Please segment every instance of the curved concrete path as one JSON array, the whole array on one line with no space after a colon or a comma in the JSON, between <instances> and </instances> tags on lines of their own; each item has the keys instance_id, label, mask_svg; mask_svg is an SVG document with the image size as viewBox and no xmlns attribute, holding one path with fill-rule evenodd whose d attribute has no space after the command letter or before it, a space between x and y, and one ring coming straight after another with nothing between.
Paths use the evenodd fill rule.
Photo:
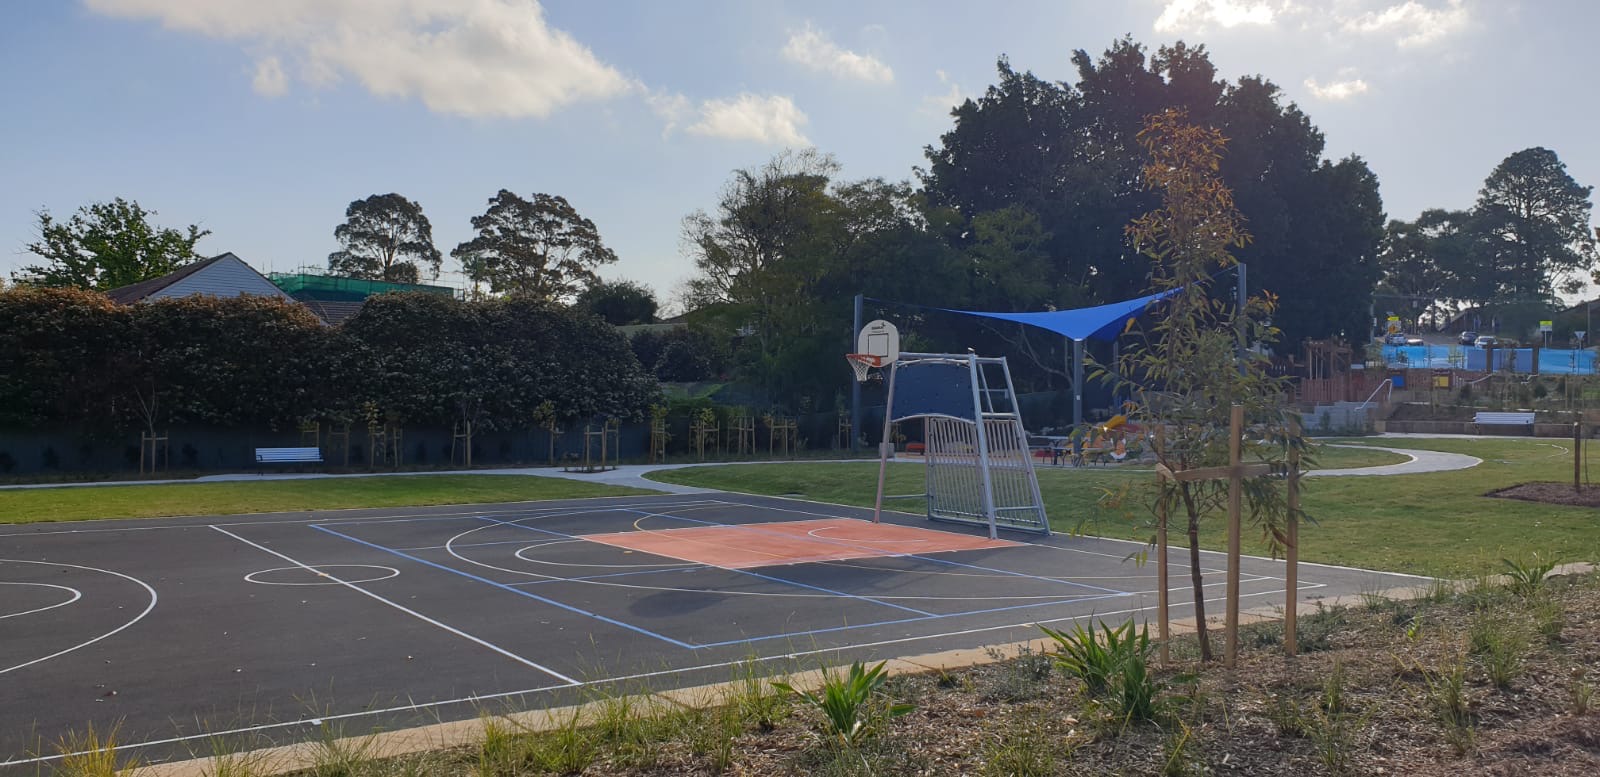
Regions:
<instances>
[{"instance_id":1,"label":"curved concrete path","mask_svg":"<svg viewBox=\"0 0 1600 777\"><path fill-rule=\"evenodd\" d=\"M211 475L190 479L180 479L1 485L0 490L198 483L436 475L517 475L558 478L611 485L625 486L677 494L709 493L713 490L658 481L646 478L649 473L700 466L724 466L747 463L784 463L780 462L694 462L696 463L623 465L615 469L591 473L566 472L554 467L330 474L326 473L278 473L268 474L238 473ZM1409 457L1408 461L1397 464L1355 468L1315 470L1305 473L1309 477L1371 476L1417 474L1467 469L1482 463L1481 459L1467 455L1432 451L1393 448L1373 445L1338 445L1386 451ZM820 459L802 461L806 463L838 463L873 459ZM920 460L901 459L894 463L919 464Z\"/></svg>"},{"instance_id":2,"label":"curved concrete path","mask_svg":"<svg viewBox=\"0 0 1600 777\"><path fill-rule=\"evenodd\" d=\"M1479 458L1462 454L1413 449L1404 449L1372 445L1350 444L1327 444L1331 447L1352 448L1386 451L1408 457L1408 461L1396 464L1354 468L1343 468L1312 470L1305 473L1305 477L1332 477L1418 474L1468 469L1483 463Z\"/></svg>"}]
</instances>

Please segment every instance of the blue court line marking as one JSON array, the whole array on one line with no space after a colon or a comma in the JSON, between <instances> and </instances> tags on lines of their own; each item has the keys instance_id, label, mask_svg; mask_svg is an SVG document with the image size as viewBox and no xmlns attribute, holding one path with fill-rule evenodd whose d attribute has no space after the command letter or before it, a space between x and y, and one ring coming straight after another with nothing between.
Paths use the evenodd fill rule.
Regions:
<instances>
[{"instance_id":1,"label":"blue court line marking","mask_svg":"<svg viewBox=\"0 0 1600 777\"><path fill-rule=\"evenodd\" d=\"M947 618L987 614L1030 608L1042 607L1119 598L1125 594L1107 594L1096 596L1089 596L977 610L938 614L922 617L849 625L750 637L711 643L703 643L700 647L713 648L775 639L813 636L819 634L925 621L941 620ZM1027 624L1015 624L1022 627Z\"/></svg>"},{"instance_id":2,"label":"blue court line marking","mask_svg":"<svg viewBox=\"0 0 1600 777\"><path fill-rule=\"evenodd\" d=\"M1015 571L957 562L930 556L902 553L890 553L881 557L908 558L1036 580L1049 583L1067 585L1105 593L1125 596L1132 595L1128 592L1067 580L1037 576ZM632 513L650 517L659 517L706 525L734 528L743 528L755 531L763 531L758 524L729 524L669 514L655 513L620 508L618 512ZM860 550L879 550L862 545L815 536L814 539ZM768 531L767 533L788 537L794 536L785 533Z\"/></svg>"},{"instance_id":3,"label":"blue court line marking","mask_svg":"<svg viewBox=\"0 0 1600 777\"><path fill-rule=\"evenodd\" d=\"M935 614L914 608L882 601L863 596L751 571L747 569L718 568L770 581L808 589L837 596L856 600L926 616L931 616ZM533 531L575 539L584 539L578 535L569 535L545 529L528 526L513 522L501 521L485 516L479 518L492 524L519 527ZM637 513L631 510L620 510L618 512Z\"/></svg>"},{"instance_id":4,"label":"blue court line marking","mask_svg":"<svg viewBox=\"0 0 1600 777\"><path fill-rule=\"evenodd\" d=\"M521 589L418 557L345 534L321 525L312 524L313 528L331 535L457 575L521 596L663 641L676 646L692 650L699 646L668 637L641 627L591 612L562 602L533 594Z\"/></svg>"}]
</instances>

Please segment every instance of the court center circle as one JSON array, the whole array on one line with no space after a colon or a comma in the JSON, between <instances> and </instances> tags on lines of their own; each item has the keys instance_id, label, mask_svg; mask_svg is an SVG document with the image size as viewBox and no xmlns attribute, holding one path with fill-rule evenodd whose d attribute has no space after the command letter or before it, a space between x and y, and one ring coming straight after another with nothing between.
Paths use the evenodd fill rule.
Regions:
<instances>
[{"instance_id":1,"label":"court center circle","mask_svg":"<svg viewBox=\"0 0 1600 777\"><path fill-rule=\"evenodd\" d=\"M334 564L328 565L279 567L252 572L244 576L244 581L264 585L291 586L317 586L367 583L390 579L399 576L399 570L392 567L373 565ZM348 577L333 574L330 570L351 570L370 570Z\"/></svg>"}]
</instances>

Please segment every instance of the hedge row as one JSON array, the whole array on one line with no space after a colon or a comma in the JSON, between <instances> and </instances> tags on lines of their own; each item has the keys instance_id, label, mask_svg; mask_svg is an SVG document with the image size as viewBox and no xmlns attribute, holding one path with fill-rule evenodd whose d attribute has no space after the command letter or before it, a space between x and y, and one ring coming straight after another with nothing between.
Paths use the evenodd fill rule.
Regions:
<instances>
[{"instance_id":1,"label":"hedge row","mask_svg":"<svg viewBox=\"0 0 1600 777\"><path fill-rule=\"evenodd\" d=\"M198 297L119 306L97 293L62 289L16 288L0 292L0 429L76 428L92 434L181 425L284 428L312 420L446 426L470 420L479 430L529 428L551 417L559 421L605 417L638 420L659 396L659 388L618 331L588 313L518 299L470 302L420 292L375 296L341 326L330 328L299 304L258 297L220 298Z\"/></svg>"}]
</instances>

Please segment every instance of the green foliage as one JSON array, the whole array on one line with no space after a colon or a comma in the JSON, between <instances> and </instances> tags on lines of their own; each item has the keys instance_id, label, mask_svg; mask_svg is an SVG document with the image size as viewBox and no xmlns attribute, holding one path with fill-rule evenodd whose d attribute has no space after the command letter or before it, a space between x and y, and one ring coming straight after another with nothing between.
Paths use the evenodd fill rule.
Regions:
<instances>
[{"instance_id":1,"label":"green foliage","mask_svg":"<svg viewBox=\"0 0 1600 777\"><path fill-rule=\"evenodd\" d=\"M858 661L853 663L846 674L842 676L829 669L823 671L823 687L819 692L801 691L784 681L774 681L771 685L786 693L794 695L823 714L826 734L846 745L855 745L876 733L871 714L876 695L888 678L884 661L869 669ZM889 719L912 712L912 705L891 703L884 710Z\"/></svg>"},{"instance_id":2,"label":"green foliage","mask_svg":"<svg viewBox=\"0 0 1600 777\"><path fill-rule=\"evenodd\" d=\"M1423 678L1426 699L1430 711L1443 730L1446 739L1460 756L1471 750L1476 731L1476 717L1472 712L1465 690L1466 664L1462 657L1458 657L1435 672L1430 672L1420 665L1416 667Z\"/></svg>"},{"instance_id":3,"label":"green foliage","mask_svg":"<svg viewBox=\"0 0 1600 777\"><path fill-rule=\"evenodd\" d=\"M1356 735L1366 724L1368 716L1356 714L1346 705L1344 696L1345 674L1342 664L1336 662L1332 671L1324 683L1321 701L1310 709L1306 725L1307 736L1311 740L1322 763L1333 774L1345 774L1350 771L1352 755L1357 751Z\"/></svg>"},{"instance_id":4,"label":"green foliage","mask_svg":"<svg viewBox=\"0 0 1600 777\"><path fill-rule=\"evenodd\" d=\"M297 421L320 415L337 391L328 380L333 353L325 326L302 305L280 299L251 296L220 298L195 295L180 299L164 299L132 306L127 310L131 332L122 354L120 405L133 408L138 426L153 430L179 424L292 428Z\"/></svg>"},{"instance_id":5,"label":"green foliage","mask_svg":"<svg viewBox=\"0 0 1600 777\"><path fill-rule=\"evenodd\" d=\"M99 732L91 722L82 733L70 730L57 741L57 748L60 754L54 773L63 777L116 777L136 771L132 765L122 763L118 755L118 728L114 726L110 731Z\"/></svg>"},{"instance_id":6,"label":"green foliage","mask_svg":"<svg viewBox=\"0 0 1600 777\"><path fill-rule=\"evenodd\" d=\"M1278 333L1270 322L1276 303L1270 295L1249 299L1243 307L1212 296L1212 276L1238 265L1232 253L1250 241L1232 193L1218 173L1226 141L1219 131L1192 124L1181 110L1169 110L1149 118L1138 138L1151 157L1143 172L1146 186L1161 195L1160 205L1127 225L1129 239L1150 261L1152 291L1165 294L1161 313L1147 329L1130 323L1120 359L1097 370L1098 376L1134 396L1133 417L1147 427L1166 430L1153 447L1157 461L1174 472L1229 463L1230 406L1241 405L1248 426L1242 453L1246 461L1282 462L1291 448L1306 450L1311 446L1297 425L1298 415L1283 401L1287 379L1269 374L1265 357L1246 347L1275 341ZM1184 519L1178 530L1187 529L1191 553L1197 552L1199 526L1204 519L1227 509L1227 480L1178 481L1164 481L1150 512ZM1281 549L1288 512L1281 480L1251 477L1243 485L1248 520L1257 527L1272 553ZM1197 564L1191 577L1202 658L1211 658L1203 605L1202 579Z\"/></svg>"},{"instance_id":7,"label":"green foliage","mask_svg":"<svg viewBox=\"0 0 1600 777\"><path fill-rule=\"evenodd\" d=\"M418 203L396 193L389 193L351 202L345 213L346 221L334 229L334 237L343 247L328 256L329 271L349 277L404 283L418 283L426 269L428 277L437 278L443 256L433 243L430 223Z\"/></svg>"},{"instance_id":8,"label":"green foliage","mask_svg":"<svg viewBox=\"0 0 1600 777\"><path fill-rule=\"evenodd\" d=\"M1505 613L1495 609L1484 607L1475 612L1468 629L1468 652L1479 658L1489 679L1497 688L1507 689L1515 678L1521 674L1528 646L1528 638L1519 624L1508 619Z\"/></svg>"},{"instance_id":9,"label":"green foliage","mask_svg":"<svg viewBox=\"0 0 1600 777\"><path fill-rule=\"evenodd\" d=\"M1034 652L1025 644L1016 657L1008 659L998 650L991 648L986 651L990 658L996 660L985 674L986 683L982 694L984 699L1008 702L1027 701L1044 695L1050 690L1049 681L1054 665L1051 655Z\"/></svg>"},{"instance_id":10,"label":"green foliage","mask_svg":"<svg viewBox=\"0 0 1600 777\"><path fill-rule=\"evenodd\" d=\"M184 231L153 226L147 219L157 213L143 209L137 202L117 198L109 202L98 202L82 207L65 222L56 221L47 211L38 211L38 238L26 246L27 251L44 259L46 264L26 267L12 276L19 282L55 287L69 287L106 291L164 275L201 258L195 250L195 244L210 232L191 225Z\"/></svg>"},{"instance_id":11,"label":"green foliage","mask_svg":"<svg viewBox=\"0 0 1600 777\"><path fill-rule=\"evenodd\" d=\"M614 325L650 324L655 321L658 305L654 292L649 287L634 281L624 280L615 282L597 281L582 291L577 297L574 306L588 311Z\"/></svg>"},{"instance_id":12,"label":"green foliage","mask_svg":"<svg viewBox=\"0 0 1600 777\"><path fill-rule=\"evenodd\" d=\"M1528 559L1517 559L1503 558L1502 563L1506 569L1507 587L1516 595L1527 598L1536 594L1543 588L1545 580L1558 563L1553 560L1540 559L1539 554L1535 553Z\"/></svg>"},{"instance_id":13,"label":"green foliage","mask_svg":"<svg viewBox=\"0 0 1600 777\"><path fill-rule=\"evenodd\" d=\"M24 428L73 423L103 429L115 426L119 416L112 400L126 385L117 368L130 337L131 323L127 309L114 305L102 295L79 290L17 287L0 292L0 428Z\"/></svg>"},{"instance_id":14,"label":"green foliage","mask_svg":"<svg viewBox=\"0 0 1600 777\"><path fill-rule=\"evenodd\" d=\"M1111 705L1118 718L1133 721L1146 721L1155 718L1157 697L1162 685L1149 674L1148 658L1153 648L1149 639L1147 626L1135 630L1135 623L1131 619L1115 628L1100 621L1098 631L1092 622L1086 630L1081 623L1074 623L1071 631L1059 631L1041 626L1041 630L1057 643L1056 662L1060 668L1083 683L1086 693Z\"/></svg>"},{"instance_id":15,"label":"green foliage","mask_svg":"<svg viewBox=\"0 0 1600 777\"><path fill-rule=\"evenodd\" d=\"M451 251L473 283L487 285L492 293L526 297L545 302L566 301L598 280L595 269L617 261L615 253L604 244L594 223L578 214L563 196L536 193L528 200L502 188L490 201L485 214L471 218L477 236Z\"/></svg>"},{"instance_id":16,"label":"green foliage","mask_svg":"<svg viewBox=\"0 0 1600 777\"><path fill-rule=\"evenodd\" d=\"M1240 211L1259 234L1256 244L1240 249L1239 258L1252 264L1252 288L1280 291L1285 302L1275 318L1289 342L1362 331L1378 270L1373 258L1384 225L1376 178L1359 157L1322 163L1323 138L1312 122L1269 81L1249 76L1231 84L1220 81L1204 47L1179 43L1152 51L1125 37L1096 57L1081 49L1073 54L1073 77L1055 81L1014 70L1005 59L999 60L997 81L984 94L953 109L954 126L925 152L930 167L921 177L930 203L965 218L952 243L970 255L975 223L988 213L1014 207L1038 217L1047 264L1031 287L1058 307L1073 307L1077 301L1125 299L1142 291L1145 267L1121 233L1123 225L1155 206L1156 195L1140 186L1141 151L1137 139L1145 118L1172 107L1185 110L1200 124L1222 129L1235 151L1217 167L1222 180L1237 193Z\"/></svg>"}]
</instances>

